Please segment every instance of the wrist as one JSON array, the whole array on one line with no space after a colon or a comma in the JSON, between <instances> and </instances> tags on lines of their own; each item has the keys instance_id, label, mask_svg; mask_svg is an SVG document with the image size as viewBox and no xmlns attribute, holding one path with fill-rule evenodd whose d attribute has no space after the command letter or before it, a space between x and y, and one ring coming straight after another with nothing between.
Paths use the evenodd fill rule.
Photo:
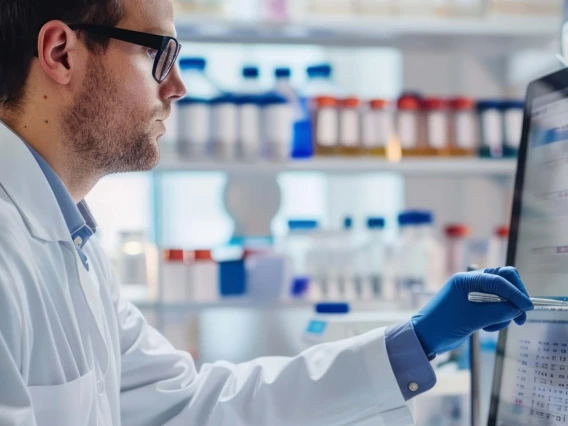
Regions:
<instances>
[{"instance_id":1,"label":"wrist","mask_svg":"<svg viewBox=\"0 0 568 426\"><path fill-rule=\"evenodd\" d=\"M436 353L433 348L428 345L422 333L422 320L423 316L421 314L417 314L411 318L411 322L414 328L416 335L425 354L429 361L431 361L436 358Z\"/></svg>"}]
</instances>

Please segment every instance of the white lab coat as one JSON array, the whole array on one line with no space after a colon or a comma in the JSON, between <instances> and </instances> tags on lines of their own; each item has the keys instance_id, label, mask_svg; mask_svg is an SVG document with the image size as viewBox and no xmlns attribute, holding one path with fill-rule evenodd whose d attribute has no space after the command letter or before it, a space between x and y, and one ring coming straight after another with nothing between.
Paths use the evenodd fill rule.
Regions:
<instances>
[{"instance_id":1,"label":"white lab coat","mask_svg":"<svg viewBox=\"0 0 568 426\"><path fill-rule=\"evenodd\" d=\"M55 198L40 168L23 142L0 125L0 183L0 425L5 426L191 426L293 426L372 425L405 426L413 424L413 415L402 395L390 365L385 346L384 329L344 341L314 347L293 358L277 357L260 359L239 365L223 362L205 365L198 372L189 353L176 351L165 338L147 324L140 312L120 295L116 278L109 261L93 237L84 248L90 262L90 273L82 266Z\"/></svg>"}]
</instances>

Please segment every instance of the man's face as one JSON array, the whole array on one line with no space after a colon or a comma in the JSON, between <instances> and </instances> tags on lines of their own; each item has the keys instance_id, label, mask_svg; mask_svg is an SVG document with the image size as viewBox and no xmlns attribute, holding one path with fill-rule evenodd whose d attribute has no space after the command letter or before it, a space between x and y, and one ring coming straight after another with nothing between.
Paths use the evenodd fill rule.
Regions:
<instances>
[{"instance_id":1,"label":"man's face","mask_svg":"<svg viewBox=\"0 0 568 426\"><path fill-rule=\"evenodd\" d=\"M63 113L64 131L75 152L101 175L122 172L151 170L159 161L159 149L158 140L165 132L164 120L169 116L172 102L184 96L186 92L176 66L161 85L155 81L152 73L155 53L144 47L112 39L104 55L90 55L82 85L71 104ZM126 8L126 18L116 26L121 28L163 35L175 36L173 7L172 0L124 0Z\"/></svg>"}]
</instances>

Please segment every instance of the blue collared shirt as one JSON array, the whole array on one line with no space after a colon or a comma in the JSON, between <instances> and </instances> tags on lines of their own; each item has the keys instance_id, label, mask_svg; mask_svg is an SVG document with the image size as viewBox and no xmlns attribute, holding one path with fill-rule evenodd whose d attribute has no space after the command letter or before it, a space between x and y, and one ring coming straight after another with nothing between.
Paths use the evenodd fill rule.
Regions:
<instances>
[{"instance_id":1,"label":"blue collared shirt","mask_svg":"<svg viewBox=\"0 0 568 426\"><path fill-rule=\"evenodd\" d=\"M83 251L84 246L92 236L96 233L97 225L85 201L75 204L68 190L55 172L42 156L29 145L27 145L44 174L51 188L60 208L73 241L84 266L88 271L89 267L88 260Z\"/></svg>"},{"instance_id":2,"label":"blue collared shirt","mask_svg":"<svg viewBox=\"0 0 568 426\"><path fill-rule=\"evenodd\" d=\"M436 376L431 365L417 336L411 321L407 323L388 328L385 334L386 347L390 363L402 394L407 401L433 388L436 383Z\"/></svg>"}]
</instances>

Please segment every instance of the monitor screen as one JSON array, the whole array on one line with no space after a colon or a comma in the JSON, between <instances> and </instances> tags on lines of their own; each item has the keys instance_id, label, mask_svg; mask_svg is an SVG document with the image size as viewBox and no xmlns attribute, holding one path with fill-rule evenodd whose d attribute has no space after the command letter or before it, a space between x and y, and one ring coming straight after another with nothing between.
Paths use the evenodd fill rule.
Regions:
<instances>
[{"instance_id":1,"label":"monitor screen","mask_svg":"<svg viewBox=\"0 0 568 426\"><path fill-rule=\"evenodd\" d=\"M507 263L518 269L531 296L561 298L568 296L568 70L564 70L531 83L528 90L522 140L519 157ZM496 359L489 420L489 426L551 426L568 425L568 310L535 311L528 314L528 321L522 328L514 325L500 333Z\"/></svg>"},{"instance_id":2,"label":"monitor screen","mask_svg":"<svg viewBox=\"0 0 568 426\"><path fill-rule=\"evenodd\" d=\"M499 403L495 426L553 426L568 425L568 311L536 311L529 314L529 319L523 327L513 326L509 327L504 347L499 348L502 364L499 393Z\"/></svg>"},{"instance_id":3,"label":"monitor screen","mask_svg":"<svg viewBox=\"0 0 568 426\"><path fill-rule=\"evenodd\" d=\"M528 104L530 120L526 133L527 138L524 164L519 165L524 172L517 216L518 230L511 237L517 239L513 258L509 257L509 262L517 267L531 296L552 297L568 296L568 90L546 93L554 88L550 88L543 82L536 97Z\"/></svg>"}]
</instances>

